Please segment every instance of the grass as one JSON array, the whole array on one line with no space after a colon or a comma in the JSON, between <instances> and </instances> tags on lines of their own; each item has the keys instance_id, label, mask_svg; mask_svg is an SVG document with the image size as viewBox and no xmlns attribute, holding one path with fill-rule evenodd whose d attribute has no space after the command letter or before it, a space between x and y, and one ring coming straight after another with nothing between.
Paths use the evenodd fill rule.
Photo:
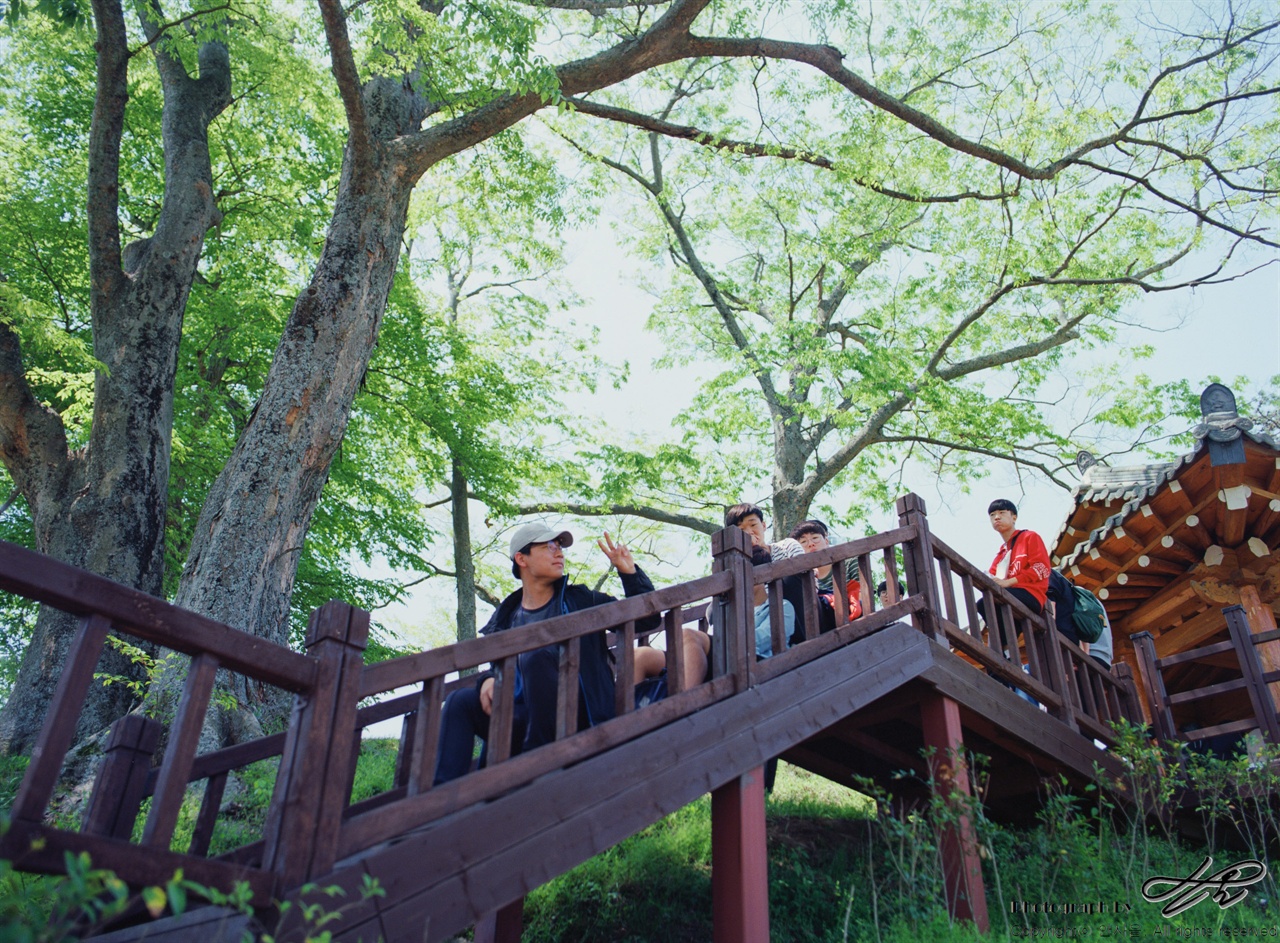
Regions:
<instances>
[{"instance_id":1,"label":"grass","mask_svg":"<svg viewBox=\"0 0 1280 943\"><path fill-rule=\"evenodd\" d=\"M1225 830L1211 831L1214 848L1182 843L1159 818L1113 808L1095 796L1075 797L1048 784L1038 826L1017 831L988 821L976 803L967 810L977 824L991 924L987 940L1060 939L1099 940L1202 937L1275 939L1280 922L1275 874L1251 888L1243 902L1224 910L1209 899L1170 919L1142 898L1141 887L1149 877L1189 875L1208 854L1219 868L1251 856L1265 861L1278 829L1274 805L1241 802L1247 792L1276 796L1280 782L1271 769L1243 759L1175 764L1135 735L1127 746L1131 774L1126 788L1148 812L1166 807L1172 794L1171 769L1198 790L1205 815L1233 817L1245 850L1224 850ZM889 816L870 783L866 795L782 763L767 805L771 940L811 943L903 943L979 939L971 926L952 921L947 914L936 838L938 826L953 821L956 811L937 802L903 817ZM702 943L712 938L710 799L706 796L530 894L525 909L525 943ZM0 940L62 941L89 889L101 897L110 879L84 865L73 880L32 877L0 867ZM259 836L275 778L275 763L263 763L242 772L214 837L215 853ZM390 740L365 740L354 779L353 802L390 787L398 744ZM0 805L7 806L23 762L0 762ZM189 795L175 848L187 841L199 796Z\"/></svg>"},{"instance_id":2,"label":"grass","mask_svg":"<svg viewBox=\"0 0 1280 943\"><path fill-rule=\"evenodd\" d=\"M1215 854L1215 870L1251 853L1182 845L1147 821L1115 816L1107 804L1050 790L1037 827L1009 830L977 815L991 930L986 937L948 918L934 828L955 812L935 806L902 819L887 817L875 800L783 763L767 805L771 940L810 943L903 943L919 941L1058 939L1105 940L1212 935L1218 938L1271 938L1280 924L1274 876L1255 886L1241 903L1223 910L1210 899L1171 919L1141 897L1141 884L1151 876L1189 875L1207 854ZM711 938L710 803L704 798L532 893L525 901L525 943L700 943ZM1042 912L1046 902L1057 912Z\"/></svg>"}]
</instances>

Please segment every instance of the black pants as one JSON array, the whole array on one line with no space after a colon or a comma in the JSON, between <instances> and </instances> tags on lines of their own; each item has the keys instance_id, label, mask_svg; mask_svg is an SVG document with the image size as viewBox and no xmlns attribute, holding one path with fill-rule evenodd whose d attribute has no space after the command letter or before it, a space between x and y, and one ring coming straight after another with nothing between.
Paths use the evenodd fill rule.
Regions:
<instances>
[{"instance_id":1,"label":"black pants","mask_svg":"<svg viewBox=\"0 0 1280 943\"><path fill-rule=\"evenodd\" d=\"M1012 587L1005 590L1021 602L1034 613L1039 614L1043 612L1043 606L1029 591L1018 587ZM1001 649L1011 651L1016 648L1017 638L1021 633L1021 628L1015 624L1015 636L1012 640L1005 638L1006 631L1003 625L997 625ZM991 631L993 618L988 618L985 612L985 596L977 602L977 610L980 616Z\"/></svg>"}]
</instances>

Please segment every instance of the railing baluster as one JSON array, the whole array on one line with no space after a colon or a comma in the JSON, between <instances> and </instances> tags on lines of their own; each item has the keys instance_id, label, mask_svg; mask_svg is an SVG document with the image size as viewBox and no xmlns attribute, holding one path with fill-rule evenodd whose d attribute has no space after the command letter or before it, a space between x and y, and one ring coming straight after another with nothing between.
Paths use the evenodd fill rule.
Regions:
<instances>
[{"instance_id":1,"label":"railing baluster","mask_svg":"<svg viewBox=\"0 0 1280 943\"><path fill-rule=\"evenodd\" d=\"M617 632L618 639L616 651L617 673L615 691L615 711L618 716L622 716L634 709L635 625L635 621L627 621ZM575 691L577 686L577 656L575 652L574 671L572 675ZM562 653L562 678L558 691L564 690L564 662ZM572 723L576 725L576 703Z\"/></svg>"},{"instance_id":2,"label":"railing baluster","mask_svg":"<svg viewBox=\"0 0 1280 943\"><path fill-rule=\"evenodd\" d=\"M214 684L218 663L212 655L200 654L191 659L183 692L172 727L141 843L147 847L168 849L173 836Z\"/></svg>"},{"instance_id":3,"label":"railing baluster","mask_svg":"<svg viewBox=\"0 0 1280 943\"><path fill-rule=\"evenodd\" d=\"M1251 704L1262 736L1273 745L1280 744L1280 722L1277 718L1276 705L1269 688L1264 679L1264 672L1259 654L1254 642L1244 608L1238 604L1222 609L1226 618L1229 635L1237 654Z\"/></svg>"},{"instance_id":4,"label":"railing baluster","mask_svg":"<svg viewBox=\"0 0 1280 943\"><path fill-rule=\"evenodd\" d=\"M947 619L955 625L960 627L960 620L954 590L952 571L948 560L944 556L938 555L937 560L940 571L940 587L943 597L946 615Z\"/></svg>"},{"instance_id":5,"label":"railing baluster","mask_svg":"<svg viewBox=\"0 0 1280 943\"><path fill-rule=\"evenodd\" d=\"M684 643L683 610L678 605L664 613L663 622L665 633L667 688L669 695L679 694L684 688Z\"/></svg>"},{"instance_id":6,"label":"railing baluster","mask_svg":"<svg viewBox=\"0 0 1280 943\"><path fill-rule=\"evenodd\" d=\"M82 829L86 834L128 840L131 836L141 804L146 794L146 782L163 725L153 719L130 713L114 722L85 812Z\"/></svg>"},{"instance_id":7,"label":"railing baluster","mask_svg":"<svg viewBox=\"0 0 1280 943\"><path fill-rule=\"evenodd\" d=\"M858 556L858 566L860 589L859 597L863 614L869 614L874 610L873 595L874 586L870 552Z\"/></svg>"},{"instance_id":8,"label":"railing baluster","mask_svg":"<svg viewBox=\"0 0 1280 943\"><path fill-rule=\"evenodd\" d=\"M514 717L514 692L517 667L517 655L510 655L501 659L495 667L495 683L487 753L489 766L493 766L509 758L511 754L511 743ZM576 690L576 675L573 686Z\"/></svg>"},{"instance_id":9,"label":"railing baluster","mask_svg":"<svg viewBox=\"0 0 1280 943\"><path fill-rule=\"evenodd\" d=\"M767 592L769 605L771 648L772 654L776 655L786 650L789 641L785 627L785 616L782 591L782 582L779 578L767 583Z\"/></svg>"},{"instance_id":10,"label":"railing baluster","mask_svg":"<svg viewBox=\"0 0 1280 943\"><path fill-rule=\"evenodd\" d=\"M217 819L219 809L225 789L228 774L224 772L208 778L201 805L187 854L199 857L207 856Z\"/></svg>"},{"instance_id":11,"label":"railing baluster","mask_svg":"<svg viewBox=\"0 0 1280 943\"><path fill-rule=\"evenodd\" d=\"M1131 637L1140 674L1147 692L1153 723L1156 729L1157 740L1170 743L1176 739L1177 733L1160 669L1159 661L1156 655L1153 639L1150 632L1134 633Z\"/></svg>"},{"instance_id":12,"label":"railing baluster","mask_svg":"<svg viewBox=\"0 0 1280 943\"><path fill-rule=\"evenodd\" d=\"M900 581L898 570L896 549L898 545L894 545L884 549L883 554L886 587L889 591L889 603L893 604L901 600L901 594L898 588Z\"/></svg>"},{"instance_id":13,"label":"railing baluster","mask_svg":"<svg viewBox=\"0 0 1280 943\"><path fill-rule=\"evenodd\" d=\"M837 626L842 626L850 622L845 565L841 562L832 566L831 575L833 586L833 604L835 609Z\"/></svg>"},{"instance_id":14,"label":"railing baluster","mask_svg":"<svg viewBox=\"0 0 1280 943\"><path fill-rule=\"evenodd\" d=\"M561 643L558 662L555 736L557 740L562 739L575 733L577 729L579 709L579 679L581 638L576 636ZM632 676L628 669L625 675L628 679ZM628 623L628 628L633 629L634 623ZM628 641L621 644L632 644Z\"/></svg>"},{"instance_id":15,"label":"railing baluster","mask_svg":"<svg viewBox=\"0 0 1280 943\"><path fill-rule=\"evenodd\" d=\"M437 676L425 680L418 698L416 713L417 720L413 732L409 773L406 785L407 794L412 796L429 790L433 783L442 714L443 689L444 683L443 677Z\"/></svg>"},{"instance_id":16,"label":"railing baluster","mask_svg":"<svg viewBox=\"0 0 1280 943\"><path fill-rule=\"evenodd\" d=\"M52 701L12 808L12 817L17 820L39 822L55 789L65 757L75 736L78 720L110 627L110 620L95 614L85 618L71 643Z\"/></svg>"},{"instance_id":17,"label":"railing baluster","mask_svg":"<svg viewBox=\"0 0 1280 943\"><path fill-rule=\"evenodd\" d=\"M973 582L968 573L962 572L960 576L966 611L969 622L967 629L970 635L976 639L981 639L981 621L977 609Z\"/></svg>"},{"instance_id":18,"label":"railing baluster","mask_svg":"<svg viewBox=\"0 0 1280 943\"><path fill-rule=\"evenodd\" d=\"M406 787L411 774L413 744L416 737L419 714L415 710L403 714L392 782L395 787Z\"/></svg>"},{"instance_id":19,"label":"railing baluster","mask_svg":"<svg viewBox=\"0 0 1280 943\"><path fill-rule=\"evenodd\" d=\"M804 637L806 641L817 637L820 633L820 621L818 605L816 579L812 578L803 581L802 588L803 621Z\"/></svg>"}]
</instances>

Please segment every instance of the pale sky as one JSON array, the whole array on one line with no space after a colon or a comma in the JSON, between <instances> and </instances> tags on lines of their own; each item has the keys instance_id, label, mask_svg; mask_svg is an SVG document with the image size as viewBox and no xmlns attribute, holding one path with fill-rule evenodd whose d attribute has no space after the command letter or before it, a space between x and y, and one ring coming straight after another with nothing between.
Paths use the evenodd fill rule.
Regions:
<instances>
[{"instance_id":1,"label":"pale sky","mask_svg":"<svg viewBox=\"0 0 1280 943\"><path fill-rule=\"evenodd\" d=\"M643 329L654 299L637 286L638 263L621 251L613 222L606 214L597 225L570 235L569 266L564 277L586 301L574 317L601 328L597 355L615 363L630 361L630 381L620 392L603 386L592 396L568 397L570 407L580 410L583 423L644 435L656 442L672 436L671 418L688 404L700 377L696 369L656 371L651 364L662 352L658 341ZM1141 296L1127 313L1130 322L1171 328L1161 333L1131 330L1132 343L1154 345L1156 357L1135 366L1158 382L1187 378L1197 385L1211 374L1228 381L1243 374L1259 385L1280 373L1280 262L1237 281L1193 291ZM1072 506L1068 492L1023 473L1020 480L1008 466L993 460L991 476L973 485L971 494L963 494L955 482L942 482L926 469L916 469L907 484L925 499L934 533L984 569L999 544L987 521L986 506L994 497L1009 497L1019 505L1019 526L1039 532L1050 543ZM411 628L434 623L437 636L452 619L455 605L452 582L432 579L422 584L408 603L378 611L377 620L407 628L407 640L419 634ZM579 558L596 553L589 539L607 526L604 521L592 521L595 531L577 527L579 542L569 553ZM675 575L655 561L641 560L660 587ZM1090 357L1125 357L1124 345L1092 353ZM892 508L887 508L876 529L897 526ZM450 557L442 545L438 562L447 566ZM682 564L696 569L697 557L691 553ZM488 607L480 603L479 623L487 619ZM505 585L491 588L502 593L513 587ZM482 516L472 511L477 528ZM825 499L839 505L839 495Z\"/></svg>"}]
</instances>

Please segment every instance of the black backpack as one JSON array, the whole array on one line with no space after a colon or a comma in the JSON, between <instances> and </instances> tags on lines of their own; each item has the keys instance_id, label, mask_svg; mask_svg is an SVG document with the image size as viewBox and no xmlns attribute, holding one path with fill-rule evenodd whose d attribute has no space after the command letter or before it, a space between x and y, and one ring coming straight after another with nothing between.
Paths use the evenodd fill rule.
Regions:
<instances>
[{"instance_id":1,"label":"black backpack","mask_svg":"<svg viewBox=\"0 0 1280 943\"><path fill-rule=\"evenodd\" d=\"M1080 642L1094 643L1099 639L1106 625L1106 617L1104 607L1095 595L1082 587L1073 585L1075 600L1075 607L1071 617Z\"/></svg>"}]
</instances>

